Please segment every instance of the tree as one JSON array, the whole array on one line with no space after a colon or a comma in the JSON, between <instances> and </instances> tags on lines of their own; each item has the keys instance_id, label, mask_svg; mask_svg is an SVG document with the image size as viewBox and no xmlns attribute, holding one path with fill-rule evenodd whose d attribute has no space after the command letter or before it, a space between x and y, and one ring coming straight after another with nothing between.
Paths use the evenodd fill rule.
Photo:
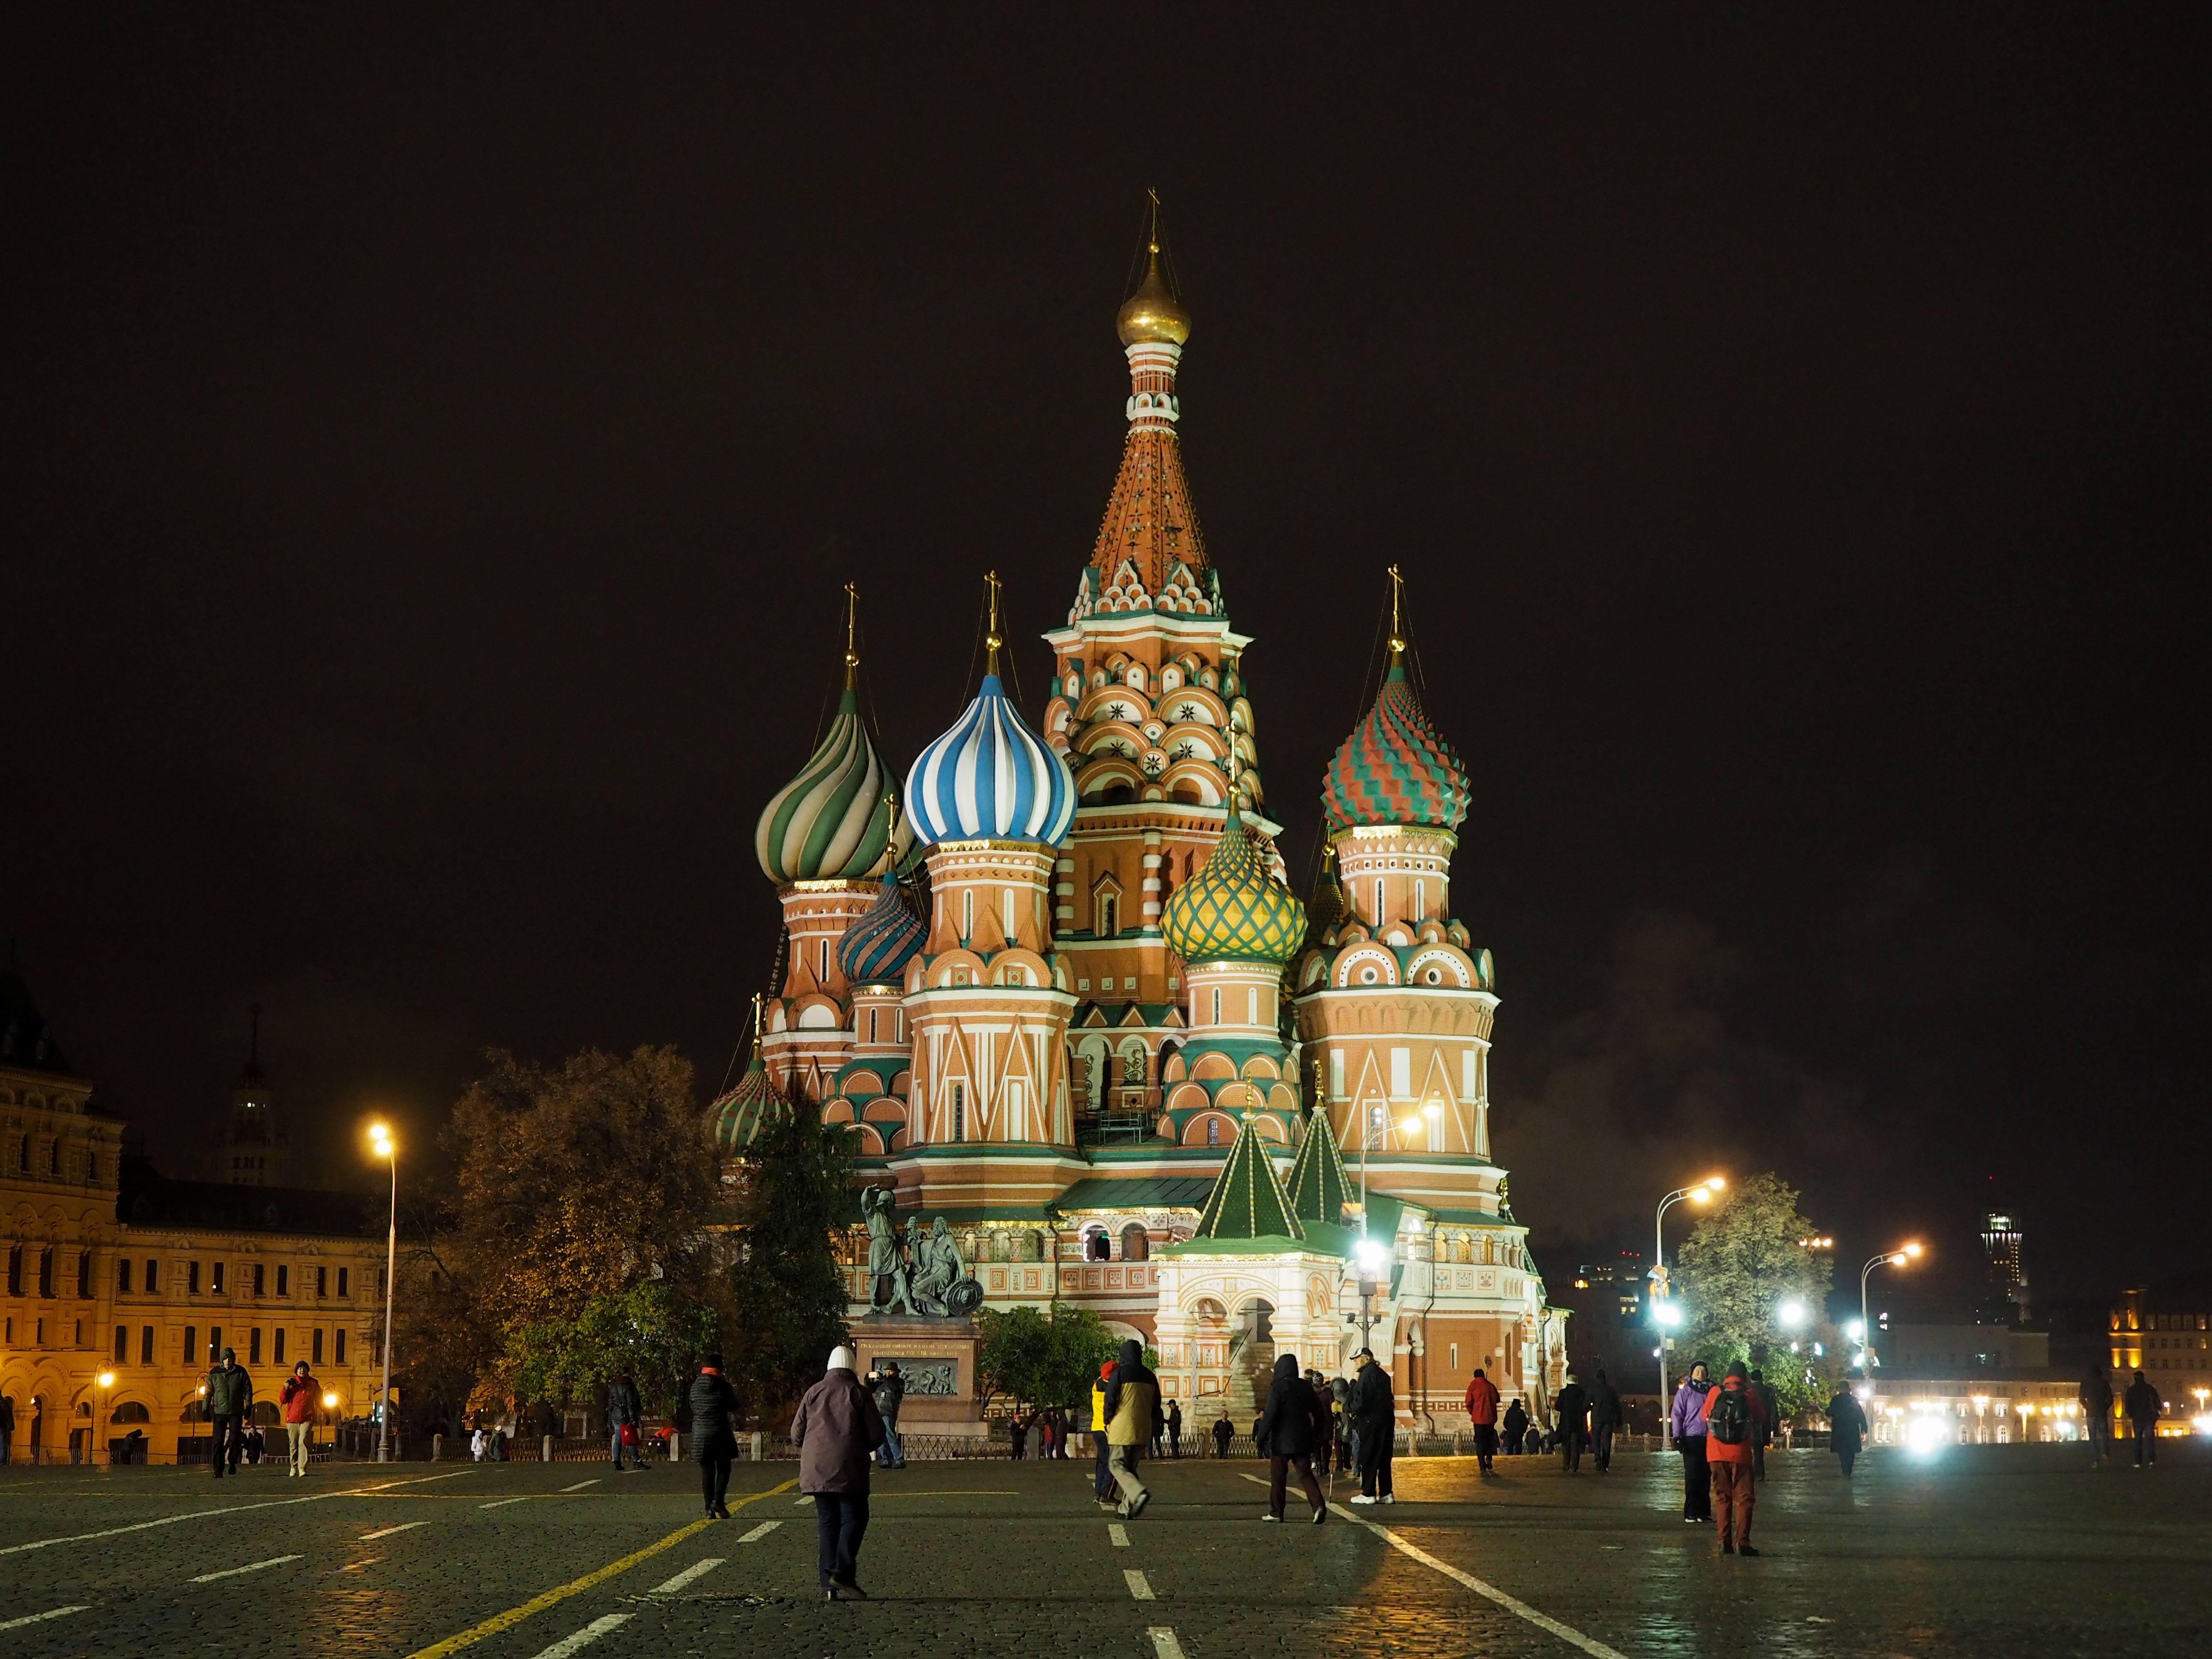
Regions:
<instances>
[{"instance_id":1,"label":"tree","mask_svg":"<svg viewBox=\"0 0 2212 1659\"><path fill-rule=\"evenodd\" d=\"M726 1279L725 1369L747 1414L762 1424L774 1424L823 1373L831 1349L847 1342L849 1290L837 1254L837 1240L858 1214L851 1184L851 1130L825 1124L803 1105L769 1113L738 1163L734 1258Z\"/></svg>"},{"instance_id":2,"label":"tree","mask_svg":"<svg viewBox=\"0 0 2212 1659\"><path fill-rule=\"evenodd\" d=\"M1677 1337L1683 1364L1705 1359L1717 1378L1732 1363L1760 1365L1786 1416L1826 1398L1825 1389L1838 1374L1833 1341L1826 1340L1824 1309L1832 1281L1832 1261L1826 1254L1807 1249L1798 1243L1817 1231L1799 1212L1796 1191L1770 1173L1752 1177L1734 1187L1717 1210L1702 1219L1680 1250L1674 1282L1686 1322ZM1792 1302L1802 1309L1803 1328L1795 1333L1784 1329L1779 1310ZM1826 1352L1817 1358L1810 1351L1817 1340Z\"/></svg>"},{"instance_id":3,"label":"tree","mask_svg":"<svg viewBox=\"0 0 2212 1659\"><path fill-rule=\"evenodd\" d=\"M980 1408L998 1395L1006 1395L1018 1405L1073 1404L1085 1400L1103 1364L1116 1356L1120 1344L1101 1320L1087 1309L1056 1304L1049 1317L1031 1308L1018 1307L1001 1313L984 1309L975 1315L980 1339L976 1352Z\"/></svg>"},{"instance_id":4,"label":"tree","mask_svg":"<svg viewBox=\"0 0 2212 1659\"><path fill-rule=\"evenodd\" d=\"M717 1346L717 1321L713 1310L680 1295L665 1282L654 1281L593 1297L573 1316L528 1324L510 1335L507 1352L515 1391L532 1399L569 1400L598 1388L618 1374L629 1373L645 1400L672 1399L702 1357Z\"/></svg>"}]
</instances>

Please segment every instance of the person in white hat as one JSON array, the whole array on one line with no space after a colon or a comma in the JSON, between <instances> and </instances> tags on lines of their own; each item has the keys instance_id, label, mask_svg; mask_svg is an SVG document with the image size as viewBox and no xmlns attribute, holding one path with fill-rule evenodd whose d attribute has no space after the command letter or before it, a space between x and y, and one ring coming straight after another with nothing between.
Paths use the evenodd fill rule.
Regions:
<instances>
[{"instance_id":1,"label":"person in white hat","mask_svg":"<svg viewBox=\"0 0 2212 1659\"><path fill-rule=\"evenodd\" d=\"M868 1521L869 1474L873 1452L885 1443L885 1426L872 1399L856 1376L854 1351L842 1344L832 1351L824 1376L805 1395L792 1421L791 1438L800 1449L800 1491L814 1498L817 1515L819 1584L824 1601L855 1601L867 1598L856 1582L857 1559Z\"/></svg>"}]
</instances>

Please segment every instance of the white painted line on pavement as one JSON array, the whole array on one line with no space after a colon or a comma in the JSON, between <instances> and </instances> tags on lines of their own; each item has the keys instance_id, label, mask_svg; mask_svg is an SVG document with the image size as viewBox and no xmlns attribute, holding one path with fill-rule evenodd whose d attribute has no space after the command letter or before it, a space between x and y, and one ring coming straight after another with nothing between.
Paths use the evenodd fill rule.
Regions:
<instances>
[{"instance_id":1,"label":"white painted line on pavement","mask_svg":"<svg viewBox=\"0 0 2212 1659\"><path fill-rule=\"evenodd\" d=\"M95 1532L40 1540L0 1548L0 1557L33 1551L58 1545L87 1541L167 1526L182 1522L260 1509L322 1501L350 1496L379 1493L397 1487L453 1478L471 1471L464 1469L450 1474L346 1488L285 1499L277 1499L185 1512Z\"/></svg>"},{"instance_id":2,"label":"white painted line on pavement","mask_svg":"<svg viewBox=\"0 0 2212 1659\"><path fill-rule=\"evenodd\" d=\"M626 1613L617 1613L603 1616L584 1628L541 1650L534 1659L566 1659L628 1620L632 1615Z\"/></svg>"},{"instance_id":3,"label":"white painted line on pavement","mask_svg":"<svg viewBox=\"0 0 2212 1659\"><path fill-rule=\"evenodd\" d=\"M31 1615L19 1617L0 1622L0 1631L10 1630L69 1615L88 1609L83 1605L64 1607Z\"/></svg>"},{"instance_id":4,"label":"white painted line on pavement","mask_svg":"<svg viewBox=\"0 0 2212 1659\"><path fill-rule=\"evenodd\" d=\"M563 1493L571 1493L581 1491L590 1486L599 1484L599 1478L592 1478L561 1489Z\"/></svg>"},{"instance_id":5,"label":"white painted line on pavement","mask_svg":"<svg viewBox=\"0 0 2212 1659\"><path fill-rule=\"evenodd\" d=\"M528 1494L479 1504L479 1510L486 1510L527 1501Z\"/></svg>"},{"instance_id":6,"label":"white painted line on pavement","mask_svg":"<svg viewBox=\"0 0 2212 1659\"><path fill-rule=\"evenodd\" d=\"M301 1554L295 1553L268 1559L231 1569L219 1571L195 1577L190 1582L196 1583L203 1583L253 1572L304 1559Z\"/></svg>"},{"instance_id":7,"label":"white painted line on pavement","mask_svg":"<svg viewBox=\"0 0 2212 1659\"><path fill-rule=\"evenodd\" d=\"M781 1521L771 1520L758 1524L739 1538L737 1541L741 1545L748 1545L757 1542L783 1524Z\"/></svg>"},{"instance_id":8,"label":"white painted line on pavement","mask_svg":"<svg viewBox=\"0 0 2212 1659\"><path fill-rule=\"evenodd\" d=\"M654 1588L648 1593L656 1595L674 1594L726 1562L726 1558L707 1558L684 1570Z\"/></svg>"},{"instance_id":9,"label":"white painted line on pavement","mask_svg":"<svg viewBox=\"0 0 2212 1659\"><path fill-rule=\"evenodd\" d=\"M1626 1659L1613 1649L1537 1610L1498 1589L1411 1545L1389 1528L1371 1522L1336 1504L1331 1507L1343 1520L1370 1530L1404 1554L1450 1578L1522 1619L1550 1633L1595 1659Z\"/></svg>"},{"instance_id":10,"label":"white painted line on pavement","mask_svg":"<svg viewBox=\"0 0 2212 1659\"><path fill-rule=\"evenodd\" d=\"M1156 1659L1185 1659L1185 1656L1175 1632L1171 1627L1148 1627L1147 1633L1154 1646Z\"/></svg>"},{"instance_id":11,"label":"white painted line on pavement","mask_svg":"<svg viewBox=\"0 0 2212 1659\"><path fill-rule=\"evenodd\" d=\"M1108 1524L1110 1542L1115 1547L1128 1547L1130 1544L1129 1537L1125 1525L1118 1522Z\"/></svg>"},{"instance_id":12,"label":"white painted line on pavement","mask_svg":"<svg viewBox=\"0 0 2212 1659\"><path fill-rule=\"evenodd\" d=\"M395 1525L359 1535L359 1541L367 1541L385 1537L428 1525L428 1522L419 1520Z\"/></svg>"},{"instance_id":13,"label":"white painted line on pavement","mask_svg":"<svg viewBox=\"0 0 2212 1659\"><path fill-rule=\"evenodd\" d=\"M1145 1573L1136 1570L1125 1570L1124 1576L1128 1588L1133 1598L1139 1601L1152 1601L1157 1599Z\"/></svg>"},{"instance_id":14,"label":"white painted line on pavement","mask_svg":"<svg viewBox=\"0 0 2212 1659\"><path fill-rule=\"evenodd\" d=\"M803 1495L798 1499L795 1507L806 1507L812 1504L813 1499L811 1495Z\"/></svg>"}]
</instances>

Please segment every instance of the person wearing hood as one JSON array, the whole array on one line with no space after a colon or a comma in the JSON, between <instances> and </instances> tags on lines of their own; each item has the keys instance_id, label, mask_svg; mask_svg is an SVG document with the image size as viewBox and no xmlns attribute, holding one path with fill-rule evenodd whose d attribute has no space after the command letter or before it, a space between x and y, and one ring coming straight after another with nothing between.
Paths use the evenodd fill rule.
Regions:
<instances>
[{"instance_id":1,"label":"person wearing hood","mask_svg":"<svg viewBox=\"0 0 2212 1659\"><path fill-rule=\"evenodd\" d=\"M1353 1357L1359 1364L1350 1404L1358 1443L1362 1492L1350 1499L1354 1504L1395 1504L1391 1468L1395 1448L1395 1397L1389 1373L1380 1366L1370 1349L1363 1348Z\"/></svg>"},{"instance_id":2,"label":"person wearing hood","mask_svg":"<svg viewBox=\"0 0 2212 1659\"><path fill-rule=\"evenodd\" d=\"M1143 1364L1141 1343L1132 1338L1122 1342L1120 1361L1106 1383L1103 1401L1113 1476L1121 1498L1119 1512L1129 1521L1137 1518L1150 1502L1150 1493L1136 1471L1144 1449L1155 1435L1160 1415L1158 1378Z\"/></svg>"},{"instance_id":3,"label":"person wearing hood","mask_svg":"<svg viewBox=\"0 0 2212 1659\"><path fill-rule=\"evenodd\" d=\"M1698 1361L1684 1378L1672 1404L1669 1424L1676 1449L1682 1457L1685 1498L1684 1521L1692 1524L1711 1522L1712 1514L1703 1398L1711 1387L1705 1364Z\"/></svg>"},{"instance_id":4,"label":"person wearing hood","mask_svg":"<svg viewBox=\"0 0 2212 1659\"><path fill-rule=\"evenodd\" d=\"M1255 1439L1266 1449L1270 1460L1270 1509L1262 1520L1279 1523L1285 1517L1288 1471L1296 1468L1316 1525L1327 1519L1326 1502L1312 1464L1315 1449L1326 1445L1329 1428L1328 1417L1309 1379L1301 1373L1295 1355L1285 1354L1277 1357L1269 1392Z\"/></svg>"},{"instance_id":5,"label":"person wearing hood","mask_svg":"<svg viewBox=\"0 0 2212 1659\"><path fill-rule=\"evenodd\" d=\"M1825 1413L1831 1427L1831 1448L1838 1457L1844 1477L1850 1478L1855 1462L1863 1448L1869 1427L1865 1412L1848 1385L1840 1386L1827 1403Z\"/></svg>"},{"instance_id":6,"label":"person wearing hood","mask_svg":"<svg viewBox=\"0 0 2212 1659\"><path fill-rule=\"evenodd\" d=\"M729 1518L725 1498L736 1447L731 1420L737 1405L734 1391L723 1372L722 1356L718 1352L707 1355L689 1389L688 1403L695 1458L699 1466L707 1519Z\"/></svg>"},{"instance_id":7,"label":"person wearing hood","mask_svg":"<svg viewBox=\"0 0 2212 1659\"><path fill-rule=\"evenodd\" d=\"M814 1499L817 1520L819 1586L824 1601L866 1600L856 1579L858 1557L868 1522L869 1473L875 1450L886 1443L885 1426L874 1401L855 1375L854 1351L842 1344L832 1351L824 1376L802 1398L792 1423L789 1437L800 1451L800 1492Z\"/></svg>"},{"instance_id":8,"label":"person wearing hood","mask_svg":"<svg viewBox=\"0 0 2212 1659\"><path fill-rule=\"evenodd\" d=\"M1706 1449L1719 1553L1755 1558L1759 1553L1749 1542L1756 1501L1755 1452L1769 1425L1765 1402L1741 1364L1732 1364L1719 1387L1707 1390L1701 1407L1706 1430Z\"/></svg>"}]
</instances>

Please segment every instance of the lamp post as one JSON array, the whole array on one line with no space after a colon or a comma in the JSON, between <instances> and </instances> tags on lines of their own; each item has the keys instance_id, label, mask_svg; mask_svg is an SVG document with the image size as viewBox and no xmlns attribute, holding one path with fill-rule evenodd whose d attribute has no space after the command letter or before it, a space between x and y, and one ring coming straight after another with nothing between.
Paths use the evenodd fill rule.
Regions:
<instances>
[{"instance_id":1,"label":"lamp post","mask_svg":"<svg viewBox=\"0 0 2212 1659\"><path fill-rule=\"evenodd\" d=\"M1680 1202L1705 1203L1726 1185L1724 1177L1717 1176L1669 1193L1660 1200L1655 1217L1655 1249L1652 1274L1653 1323L1659 1327L1658 1360L1658 1395L1663 1447L1671 1446L1671 1414L1668 1395L1668 1372L1666 1350L1671 1339L1665 1334L1668 1322L1662 1316L1659 1304L1666 1298L1668 1285L1663 1252L1663 1217L1669 1208Z\"/></svg>"},{"instance_id":2,"label":"lamp post","mask_svg":"<svg viewBox=\"0 0 2212 1659\"><path fill-rule=\"evenodd\" d=\"M104 1422L100 1395L112 1388L115 1379L112 1371L104 1370L96 1375L93 1419L87 1450L87 1462L88 1466L98 1462L96 1449ZM110 1448L107 1459L109 1467L112 1467L112 1451Z\"/></svg>"},{"instance_id":3,"label":"lamp post","mask_svg":"<svg viewBox=\"0 0 2212 1659\"><path fill-rule=\"evenodd\" d=\"M386 1295L382 1347L382 1378L378 1408L379 1428L376 1462L389 1462L389 1419L393 1297L396 1286L396 1236L397 1148L387 1127L380 1122L370 1126L373 1152L386 1161L391 1171L390 1218L387 1241Z\"/></svg>"},{"instance_id":4,"label":"lamp post","mask_svg":"<svg viewBox=\"0 0 2212 1659\"><path fill-rule=\"evenodd\" d=\"M1862 1302L1861 1336L1862 1346L1862 1370L1869 1370L1879 1362L1874 1353L1868 1297L1868 1282L1872 1270L1882 1266L1901 1267L1923 1254L1923 1248L1918 1242L1910 1242L1896 1249L1883 1252L1870 1259L1863 1265L1861 1274Z\"/></svg>"}]
</instances>

